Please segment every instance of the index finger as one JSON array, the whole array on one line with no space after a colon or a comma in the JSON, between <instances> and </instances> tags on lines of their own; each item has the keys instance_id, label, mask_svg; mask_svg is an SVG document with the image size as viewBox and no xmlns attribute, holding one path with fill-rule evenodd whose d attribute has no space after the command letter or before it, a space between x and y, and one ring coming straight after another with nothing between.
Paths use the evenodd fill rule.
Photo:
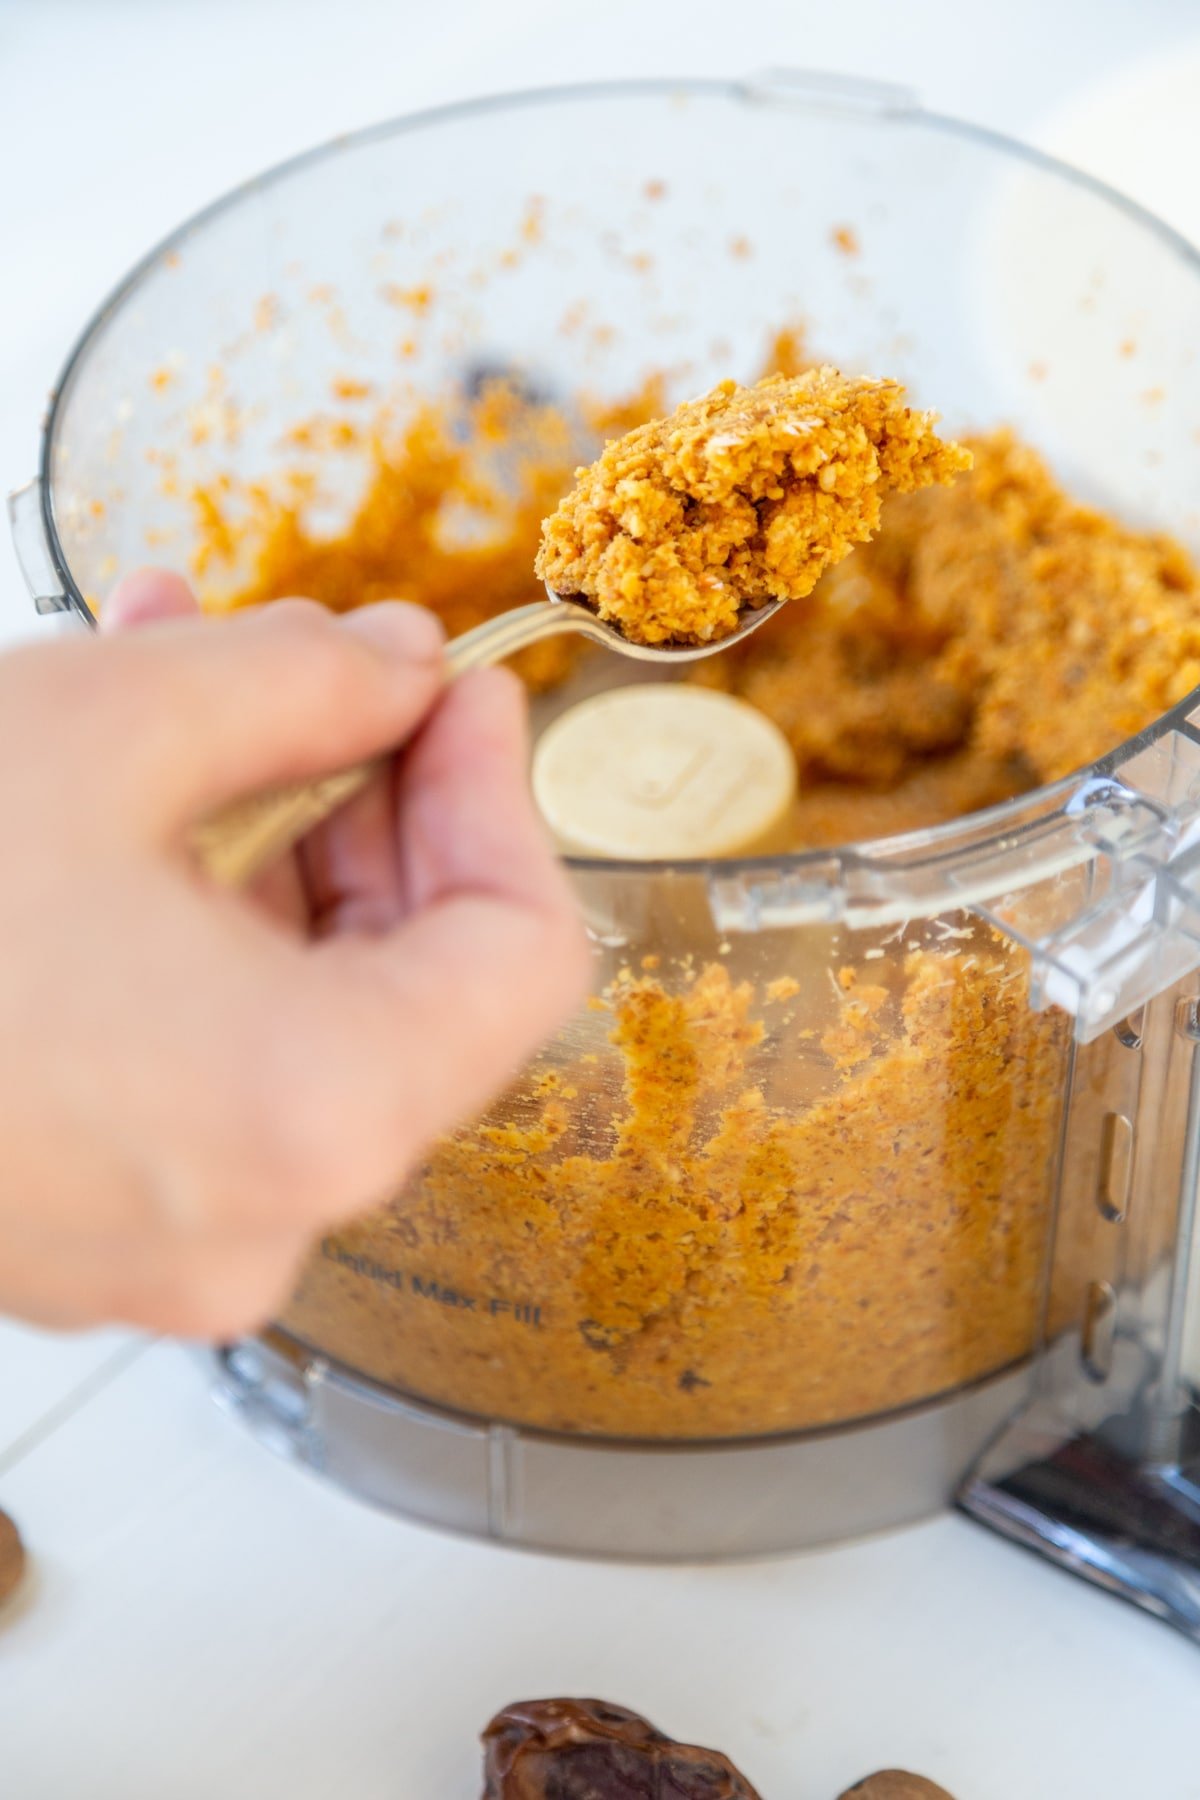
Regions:
<instances>
[{"instance_id":1,"label":"index finger","mask_svg":"<svg viewBox=\"0 0 1200 1800\"><path fill-rule=\"evenodd\" d=\"M67 712L102 753L111 795L157 826L187 823L224 802L271 786L324 774L394 748L409 736L439 693L445 678L440 624L424 609L390 601L339 617L310 602L279 602L221 619L173 619L147 624L139 631L66 647L57 665Z\"/></svg>"}]
</instances>

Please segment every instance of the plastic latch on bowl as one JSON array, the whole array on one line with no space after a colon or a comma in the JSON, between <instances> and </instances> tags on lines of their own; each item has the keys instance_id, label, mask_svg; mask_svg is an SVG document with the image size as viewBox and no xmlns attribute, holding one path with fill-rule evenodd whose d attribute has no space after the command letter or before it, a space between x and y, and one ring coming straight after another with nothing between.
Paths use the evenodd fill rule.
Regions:
<instances>
[{"instance_id":1,"label":"plastic latch on bowl","mask_svg":"<svg viewBox=\"0 0 1200 1800\"><path fill-rule=\"evenodd\" d=\"M915 92L903 85L815 70L780 68L769 68L746 75L738 85L744 97L754 103L859 111L884 116L894 116L919 110L920 102Z\"/></svg>"},{"instance_id":2,"label":"plastic latch on bowl","mask_svg":"<svg viewBox=\"0 0 1200 1800\"><path fill-rule=\"evenodd\" d=\"M1029 951L1031 962L1031 1002L1036 1008L1058 1005L1075 1017L1077 1038L1086 1042L1113 1026L1157 994L1200 967L1200 736L1190 718L1129 758L1116 775L1090 777L1079 785L1062 810L1058 826L1078 850L1054 878L974 908Z\"/></svg>"},{"instance_id":3,"label":"plastic latch on bowl","mask_svg":"<svg viewBox=\"0 0 1200 1800\"><path fill-rule=\"evenodd\" d=\"M38 614L55 614L70 611L70 605L53 564L43 526L41 503L41 482L35 479L9 495L8 508L16 557Z\"/></svg>"},{"instance_id":4,"label":"plastic latch on bowl","mask_svg":"<svg viewBox=\"0 0 1200 1800\"><path fill-rule=\"evenodd\" d=\"M746 864L709 877L710 912L717 929L734 934L833 924L860 931L956 912L975 914L1029 952L1033 1006L1057 1005L1074 1017L1079 1040L1094 1039L1200 965L1200 709L1110 768L1046 796L1048 809L1009 832L990 832L968 847L941 853L919 844L846 850L783 863Z\"/></svg>"},{"instance_id":5,"label":"plastic latch on bowl","mask_svg":"<svg viewBox=\"0 0 1200 1800\"><path fill-rule=\"evenodd\" d=\"M752 933L768 929L838 922L844 914L846 868L842 858L832 855L826 859L807 861L795 872L752 865L709 877L707 895L713 923L721 932Z\"/></svg>"}]
</instances>

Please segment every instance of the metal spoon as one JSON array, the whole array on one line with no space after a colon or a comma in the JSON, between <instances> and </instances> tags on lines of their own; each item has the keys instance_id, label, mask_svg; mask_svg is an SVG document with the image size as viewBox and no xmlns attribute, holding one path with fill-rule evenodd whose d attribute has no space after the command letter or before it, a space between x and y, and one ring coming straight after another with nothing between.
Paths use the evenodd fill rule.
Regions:
<instances>
[{"instance_id":1,"label":"metal spoon","mask_svg":"<svg viewBox=\"0 0 1200 1800\"><path fill-rule=\"evenodd\" d=\"M375 759L317 781L275 789L228 806L196 829L192 845L201 864L212 879L231 887L241 886L362 789L386 759ZM664 664L690 662L717 653L742 640L774 614L784 602L775 599L748 610L734 632L706 644L648 646L631 641L582 602L560 596L547 587L548 600L505 611L453 640L446 647L447 674L451 679L471 669L495 664L545 638L575 632L630 658Z\"/></svg>"}]
</instances>

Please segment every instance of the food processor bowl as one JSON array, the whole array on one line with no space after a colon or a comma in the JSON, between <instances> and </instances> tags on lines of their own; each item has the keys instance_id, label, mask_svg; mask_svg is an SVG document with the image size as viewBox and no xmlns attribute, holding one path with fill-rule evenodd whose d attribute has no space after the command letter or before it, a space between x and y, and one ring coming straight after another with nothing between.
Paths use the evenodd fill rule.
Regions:
<instances>
[{"instance_id":1,"label":"food processor bowl","mask_svg":"<svg viewBox=\"0 0 1200 1800\"><path fill-rule=\"evenodd\" d=\"M969 1506L1077 1565L1100 1534L1078 1519L1069 1555L1047 1524L1069 1478L1004 1501L1005 1482L1085 1441L1151 1483L1175 1530L1114 1584L1141 1600L1173 1571L1169 1617L1197 1628L1179 1547L1196 1544L1194 1206L1198 1148L1200 708L1194 695L1136 739L1070 779L937 828L845 848L706 865L570 861L593 943L592 999L483 1117L435 1146L388 1207L324 1239L273 1329L219 1354L218 1393L272 1443L386 1507L509 1542L629 1557L725 1556L814 1543L915 1519L946 1503L970 1469ZM994 135L925 112L901 90L781 72L743 81L615 83L513 96L422 114L339 140L251 183L180 229L107 302L66 365L45 432L40 478L13 501L18 545L39 608L89 615L117 574L150 558L194 570L217 603L246 571L206 557L203 502L294 482L332 531L369 479L372 434L336 420L384 397L393 414L495 372L573 413L580 391L612 400L660 371L671 399L759 368L771 334L799 324L817 356L899 378L955 432L1007 423L1045 454L1065 486L1131 520L1200 544L1200 262L1172 232L1096 182ZM589 666L592 687L630 678L612 658Z\"/></svg>"}]
</instances>

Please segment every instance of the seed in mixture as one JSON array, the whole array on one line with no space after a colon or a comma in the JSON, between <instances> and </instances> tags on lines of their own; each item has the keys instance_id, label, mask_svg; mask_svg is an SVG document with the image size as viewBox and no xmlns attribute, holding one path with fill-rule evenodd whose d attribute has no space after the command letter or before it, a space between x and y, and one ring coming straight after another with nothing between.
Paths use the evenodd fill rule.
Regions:
<instances>
[{"instance_id":1,"label":"seed in mixture","mask_svg":"<svg viewBox=\"0 0 1200 1800\"><path fill-rule=\"evenodd\" d=\"M744 606L807 597L823 573L879 529L883 495L949 482L972 463L969 451L936 437L936 414L915 412L903 403L904 389L893 381L845 377L829 366L740 386L733 380L608 444L597 462L577 472L576 485L544 523L536 573L558 593L585 596L632 641L705 643L730 634Z\"/></svg>"}]
</instances>

